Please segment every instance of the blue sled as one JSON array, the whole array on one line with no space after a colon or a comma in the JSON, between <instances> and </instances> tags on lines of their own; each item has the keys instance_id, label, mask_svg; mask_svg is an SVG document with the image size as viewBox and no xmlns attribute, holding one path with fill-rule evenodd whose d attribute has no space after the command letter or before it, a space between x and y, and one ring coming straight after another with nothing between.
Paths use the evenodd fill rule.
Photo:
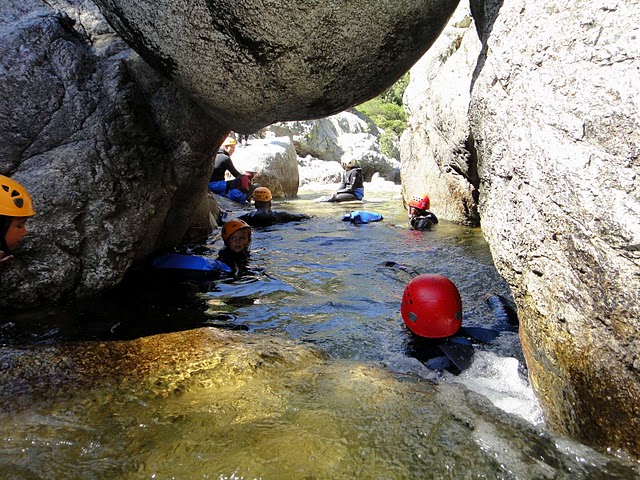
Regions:
<instances>
[{"instance_id":1,"label":"blue sled","mask_svg":"<svg viewBox=\"0 0 640 480\"><path fill-rule=\"evenodd\" d=\"M353 211L349 214L344 214L341 221L349 221L355 224L367 224L367 223L380 221L384 218L381 214L373 212L361 211Z\"/></svg>"},{"instance_id":2,"label":"blue sled","mask_svg":"<svg viewBox=\"0 0 640 480\"><path fill-rule=\"evenodd\" d=\"M153 268L162 269L173 269L201 271L204 272L217 271L231 273L232 271L230 267L221 261L193 255L188 255L169 253L158 256L154 259L151 264Z\"/></svg>"}]
</instances>

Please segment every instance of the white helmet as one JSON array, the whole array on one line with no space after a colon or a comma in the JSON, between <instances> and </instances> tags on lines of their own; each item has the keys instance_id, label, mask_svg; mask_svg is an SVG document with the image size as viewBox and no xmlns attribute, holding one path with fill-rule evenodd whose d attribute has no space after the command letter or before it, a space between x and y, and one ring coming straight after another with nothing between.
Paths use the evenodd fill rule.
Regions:
<instances>
[{"instance_id":1,"label":"white helmet","mask_svg":"<svg viewBox=\"0 0 640 480\"><path fill-rule=\"evenodd\" d=\"M350 158L348 159L343 159L342 161L342 165L343 165L350 168L357 166L357 160L354 158Z\"/></svg>"}]
</instances>

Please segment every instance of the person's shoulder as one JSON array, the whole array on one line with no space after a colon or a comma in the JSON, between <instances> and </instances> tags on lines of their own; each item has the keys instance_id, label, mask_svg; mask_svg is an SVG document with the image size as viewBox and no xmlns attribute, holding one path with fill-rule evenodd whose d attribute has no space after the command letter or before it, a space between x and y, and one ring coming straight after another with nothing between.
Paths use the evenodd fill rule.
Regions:
<instances>
[{"instance_id":1,"label":"person's shoulder","mask_svg":"<svg viewBox=\"0 0 640 480\"><path fill-rule=\"evenodd\" d=\"M273 211L271 212L276 220L281 223L292 221L297 221L311 218L311 215L306 214L302 213L292 213L284 211Z\"/></svg>"}]
</instances>

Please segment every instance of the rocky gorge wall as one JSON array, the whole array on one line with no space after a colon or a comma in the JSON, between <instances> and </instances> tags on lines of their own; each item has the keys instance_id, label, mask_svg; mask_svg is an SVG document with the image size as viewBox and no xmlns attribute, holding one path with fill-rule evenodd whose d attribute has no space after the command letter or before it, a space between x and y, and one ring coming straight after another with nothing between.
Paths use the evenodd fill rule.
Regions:
<instances>
[{"instance_id":1,"label":"rocky gorge wall","mask_svg":"<svg viewBox=\"0 0 640 480\"><path fill-rule=\"evenodd\" d=\"M410 131L404 136L402 173L405 195L433 192L434 211L442 218L473 224L480 221L498 268L511 285L521 321L521 336L531 377L552 427L600 448L622 448L640 457L639 293L640 197L638 190L638 38L639 2L476 1L462 5L432 51L437 56L421 60L415 78L432 94L418 106L408 101ZM192 80L193 65L182 66L176 61L187 57L161 45L162 36L152 30L136 32L134 17L121 2L100 2L104 12L148 63L183 86L191 96L155 72L120 41L89 1L11 1L0 3L0 150L0 172L21 181L33 193L38 214L30 223L33 232L19 258L0 272L2 305L42 303L94 292L117 283L129 266L161 246L176 243L193 223L211 229L206 187L212 151L229 128L249 131L273 120L319 117L378 94L424 53L439 34L458 2L398 2L397 12L382 9L373 1L359 19L378 36L358 42L356 62L340 34L352 27L353 12L328 5L321 23L332 27L299 49L260 29L255 17L242 23L231 2L207 2L218 8L212 36L234 46L225 51L226 68L212 55L206 72L224 85ZM154 12L179 16L193 10L176 6ZM313 83L295 82L295 92L283 87L293 77L318 80ZM243 75L260 80L255 88L236 82ZM315 1L280 6L302 9L319 6ZM198 38L198 48L215 50L214 43ZM236 96L224 89L238 84ZM313 15L308 21L317 27L319 16ZM136 16L149 28L148 16ZM377 18L374 30L366 18ZM409 175L425 181L411 184Z\"/></svg>"},{"instance_id":2,"label":"rocky gorge wall","mask_svg":"<svg viewBox=\"0 0 640 480\"><path fill-rule=\"evenodd\" d=\"M226 131L181 90L155 72L112 31L94 4L88 1L60 1L13 0L0 2L0 172L21 182L34 198L37 215L28 223L30 233L20 253L0 273L0 307L44 304L64 298L90 294L117 284L128 268L156 249L178 242L191 227L195 235L206 236L214 225L206 189L212 153Z\"/></svg>"},{"instance_id":3,"label":"rocky gorge wall","mask_svg":"<svg viewBox=\"0 0 640 480\"><path fill-rule=\"evenodd\" d=\"M434 46L412 69L412 82L405 95L410 126L401 143L404 198L426 191L432 195L432 208L441 218L472 223L477 216L471 199L477 198L477 210L484 234L491 247L496 266L512 288L521 323L520 334L532 383L543 404L549 426L602 449L619 448L640 456L640 254L640 144L639 127L640 2L472 1L470 5L463 2Z\"/></svg>"}]
</instances>

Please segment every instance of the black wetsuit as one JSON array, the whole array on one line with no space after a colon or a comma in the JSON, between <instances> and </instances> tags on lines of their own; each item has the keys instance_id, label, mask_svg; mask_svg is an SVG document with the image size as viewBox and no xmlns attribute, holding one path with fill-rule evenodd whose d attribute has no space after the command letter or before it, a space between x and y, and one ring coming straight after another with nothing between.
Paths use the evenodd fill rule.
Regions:
<instances>
[{"instance_id":1,"label":"black wetsuit","mask_svg":"<svg viewBox=\"0 0 640 480\"><path fill-rule=\"evenodd\" d=\"M409 222L412 229L417 230L426 230L430 228L434 225L438 223L437 217L430 211L426 210L424 213L418 216L410 218Z\"/></svg>"},{"instance_id":2,"label":"black wetsuit","mask_svg":"<svg viewBox=\"0 0 640 480\"><path fill-rule=\"evenodd\" d=\"M237 217L252 226L260 227L269 226L276 224L294 221L299 221L311 218L311 216L306 214L297 214L281 211L269 210L262 208Z\"/></svg>"},{"instance_id":3,"label":"black wetsuit","mask_svg":"<svg viewBox=\"0 0 640 480\"><path fill-rule=\"evenodd\" d=\"M218 152L214 161L214 169L210 178L210 182L217 182L225 180L225 174L227 170L236 178L240 176L240 172L234 166L229 153L224 149L224 148L220 148Z\"/></svg>"},{"instance_id":4,"label":"black wetsuit","mask_svg":"<svg viewBox=\"0 0 640 480\"><path fill-rule=\"evenodd\" d=\"M342 181L336 193L332 195L324 201L332 202L336 202L360 200L364 197L364 192L363 179L360 167L355 167L344 172Z\"/></svg>"},{"instance_id":5,"label":"black wetsuit","mask_svg":"<svg viewBox=\"0 0 640 480\"><path fill-rule=\"evenodd\" d=\"M234 275L239 275L247 271L247 267L249 258L249 253L245 251L245 252L236 253L232 251L229 248L225 247L219 251L218 260L224 263L230 267Z\"/></svg>"}]
</instances>

